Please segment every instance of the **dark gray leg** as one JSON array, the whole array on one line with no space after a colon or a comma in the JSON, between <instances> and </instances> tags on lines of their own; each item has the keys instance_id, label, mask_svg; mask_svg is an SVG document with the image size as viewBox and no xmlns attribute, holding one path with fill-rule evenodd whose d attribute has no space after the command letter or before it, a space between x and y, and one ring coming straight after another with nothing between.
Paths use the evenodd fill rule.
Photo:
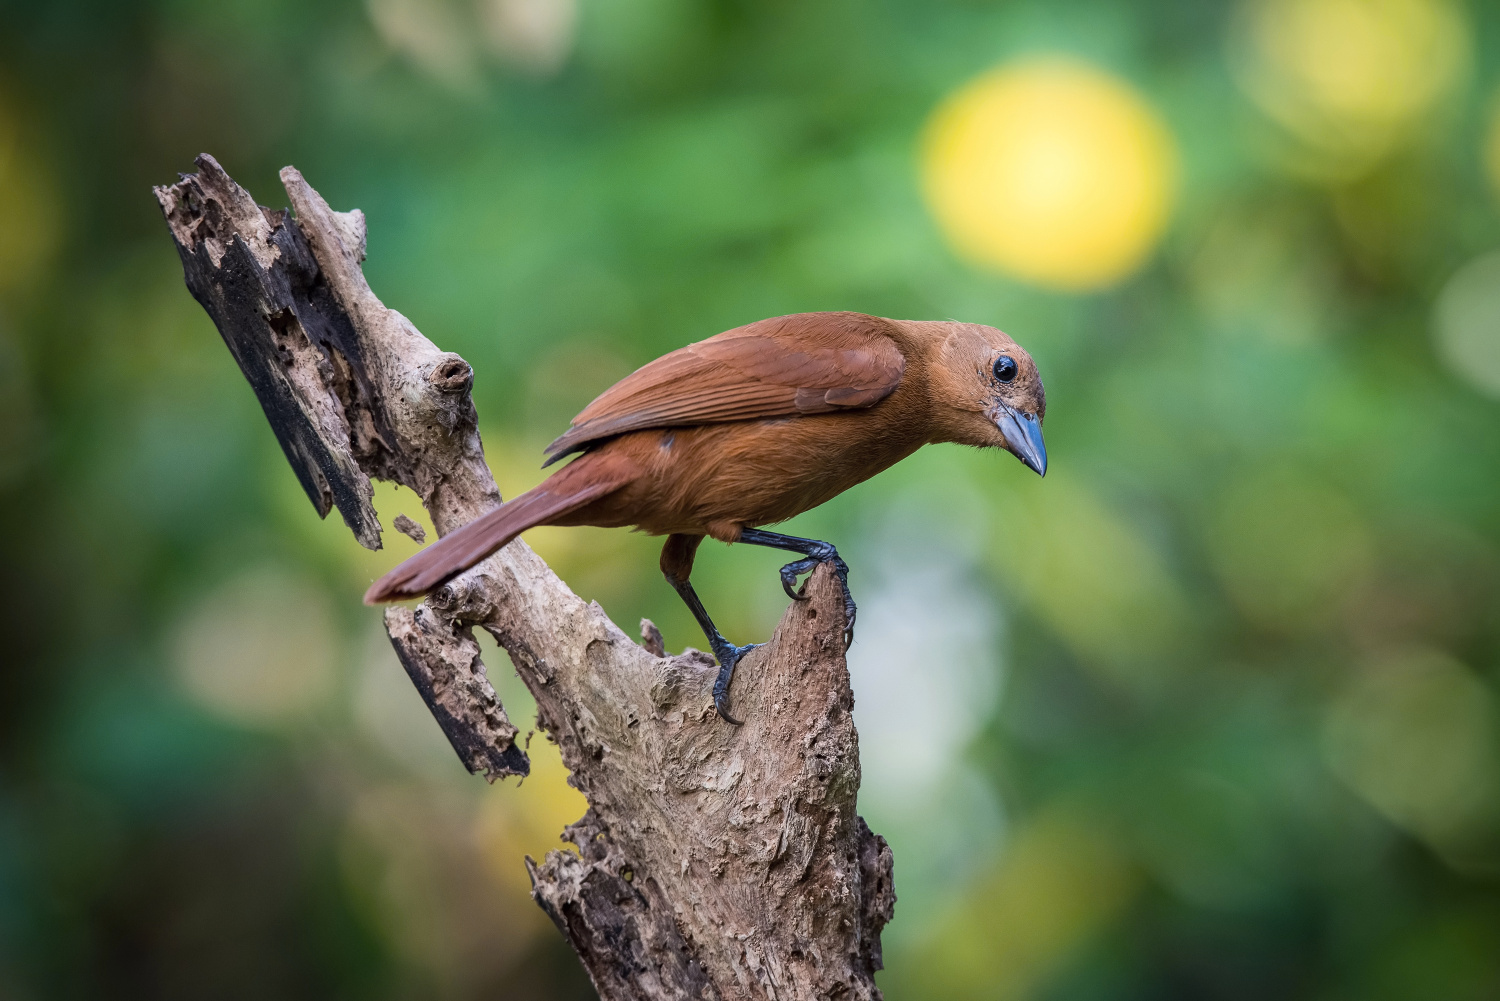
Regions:
<instances>
[{"instance_id":1,"label":"dark gray leg","mask_svg":"<svg viewBox=\"0 0 1500 1001\"><path fill-rule=\"evenodd\" d=\"M780 573L784 591L795 600L806 600L805 589L797 589L797 577L823 563L831 563L842 587L846 616L845 639L846 651L852 642L857 609L847 584L848 568L833 545L823 541L807 539L756 529L747 528L741 532L740 542L802 554L805 558L783 566Z\"/></svg>"},{"instance_id":2,"label":"dark gray leg","mask_svg":"<svg viewBox=\"0 0 1500 1001\"><path fill-rule=\"evenodd\" d=\"M713 690L716 711L727 722L738 726L742 722L730 716L727 709L729 689L735 667L744 654L762 644L736 646L726 640L714 624L689 581L694 555L703 536L671 535L664 546L661 558L663 574L689 608L703 631L720 666Z\"/></svg>"}]
</instances>

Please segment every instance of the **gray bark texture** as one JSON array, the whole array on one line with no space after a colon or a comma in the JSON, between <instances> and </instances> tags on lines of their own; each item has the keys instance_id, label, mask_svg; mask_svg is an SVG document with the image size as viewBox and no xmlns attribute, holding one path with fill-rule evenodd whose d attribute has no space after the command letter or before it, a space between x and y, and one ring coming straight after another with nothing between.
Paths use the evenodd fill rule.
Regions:
<instances>
[{"instance_id":1,"label":"gray bark texture","mask_svg":"<svg viewBox=\"0 0 1500 1001\"><path fill-rule=\"evenodd\" d=\"M695 650L668 657L655 626L642 622L643 646L632 641L595 604L582 601L519 539L416 606L386 609L385 626L407 674L467 768L490 779L528 773L529 763L485 673L472 629L486 628L504 648L537 701L539 724L559 745L572 782L591 806L564 834L581 852L553 851L539 864L528 858L534 897L572 944L604 1000L879 998L880 934L894 909L891 850L855 813L860 774L838 586L826 566L812 574L804 601L792 602L770 642L746 656L737 669L731 701L744 726L722 722L712 708L713 659ZM335 213L294 167L280 173L294 213L263 209L206 154L195 172L155 191L183 263L188 288L208 312L253 388L294 471L321 516L336 506L361 545L378 549L382 527L371 503L371 476L405 484L420 496L442 536L502 502L484 458L470 393L474 372L460 356L441 351L375 296L364 279L365 221L361 212Z\"/></svg>"}]
</instances>

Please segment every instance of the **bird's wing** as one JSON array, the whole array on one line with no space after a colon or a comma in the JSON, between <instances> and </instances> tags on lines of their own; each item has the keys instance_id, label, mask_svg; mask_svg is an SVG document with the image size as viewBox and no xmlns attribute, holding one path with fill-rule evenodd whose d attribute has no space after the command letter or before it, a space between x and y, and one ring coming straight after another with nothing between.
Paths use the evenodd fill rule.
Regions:
<instances>
[{"instance_id":1,"label":"bird's wing","mask_svg":"<svg viewBox=\"0 0 1500 1001\"><path fill-rule=\"evenodd\" d=\"M759 321L681 348L649 363L605 391L574 419L569 430L547 447L548 464L591 443L630 431L821 413L872 406L892 392L902 377L906 359L891 334L892 322L856 312L798 314Z\"/></svg>"}]
</instances>

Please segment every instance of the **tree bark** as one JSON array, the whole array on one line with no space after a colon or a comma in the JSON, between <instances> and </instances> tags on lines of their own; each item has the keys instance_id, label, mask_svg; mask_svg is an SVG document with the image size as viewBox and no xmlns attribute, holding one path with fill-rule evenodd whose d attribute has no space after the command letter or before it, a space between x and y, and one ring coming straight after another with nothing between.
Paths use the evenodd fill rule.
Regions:
<instances>
[{"instance_id":1,"label":"tree bark","mask_svg":"<svg viewBox=\"0 0 1500 1001\"><path fill-rule=\"evenodd\" d=\"M894 908L891 852L855 812L860 773L837 585L825 566L809 579L806 601L792 603L770 642L746 656L737 669L731 698L744 726L723 723L712 710L713 659L696 650L665 657L655 627L643 622L644 647L633 642L593 603L584 603L519 539L412 608L398 605L385 611L385 625L402 664L466 767L489 778L527 774L528 761L486 675L471 629L483 627L505 648L538 703L538 723L558 743L572 783L589 799L588 813L564 833L581 852L553 851L539 864L527 858L535 898L572 944L605 1001L679 998L878 999L873 973L881 967L880 933ZM502 500L483 457L470 391L474 374L463 358L440 350L372 293L359 267L366 246L363 214L334 212L293 167L280 174L296 216L263 209L206 154L194 174L155 190L181 257L188 287L212 318L258 397L289 462L321 516L336 506L360 544L378 549L382 527L371 503L371 476L401 483L418 492L441 536L494 507Z\"/></svg>"}]
</instances>

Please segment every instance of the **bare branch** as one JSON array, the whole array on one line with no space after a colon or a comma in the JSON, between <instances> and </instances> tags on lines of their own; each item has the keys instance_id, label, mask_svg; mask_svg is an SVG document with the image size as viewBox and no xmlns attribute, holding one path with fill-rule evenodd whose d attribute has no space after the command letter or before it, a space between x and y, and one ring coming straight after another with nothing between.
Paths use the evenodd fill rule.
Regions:
<instances>
[{"instance_id":1,"label":"bare branch","mask_svg":"<svg viewBox=\"0 0 1500 1001\"><path fill-rule=\"evenodd\" d=\"M574 946L603 998L875 998L881 932L894 907L890 850L854 812L860 774L848 676L842 650L843 609L828 568L814 572L805 602L792 603L770 643L746 656L736 674L733 700L746 725L729 727L712 711L713 660L696 650L668 658L654 625L642 622L644 646L635 645L595 604L582 602L519 540L436 592L419 609L389 609L385 625L407 671L468 769L488 775L523 774L528 765L480 662L470 629L483 626L504 646L538 703L538 722L555 740L590 809L567 833L583 854L552 851L540 865L527 859L536 898ZM183 260L189 287L219 325L320 515L336 504L360 542L378 548L380 527L370 501L369 477L388 478L417 490L441 536L491 508L501 500L483 458L470 391L474 373L459 356L439 351L404 317L380 303L363 278L364 220L360 212L335 213L292 167L281 173L297 219L262 210L206 155L198 173L156 191Z\"/></svg>"}]
</instances>

